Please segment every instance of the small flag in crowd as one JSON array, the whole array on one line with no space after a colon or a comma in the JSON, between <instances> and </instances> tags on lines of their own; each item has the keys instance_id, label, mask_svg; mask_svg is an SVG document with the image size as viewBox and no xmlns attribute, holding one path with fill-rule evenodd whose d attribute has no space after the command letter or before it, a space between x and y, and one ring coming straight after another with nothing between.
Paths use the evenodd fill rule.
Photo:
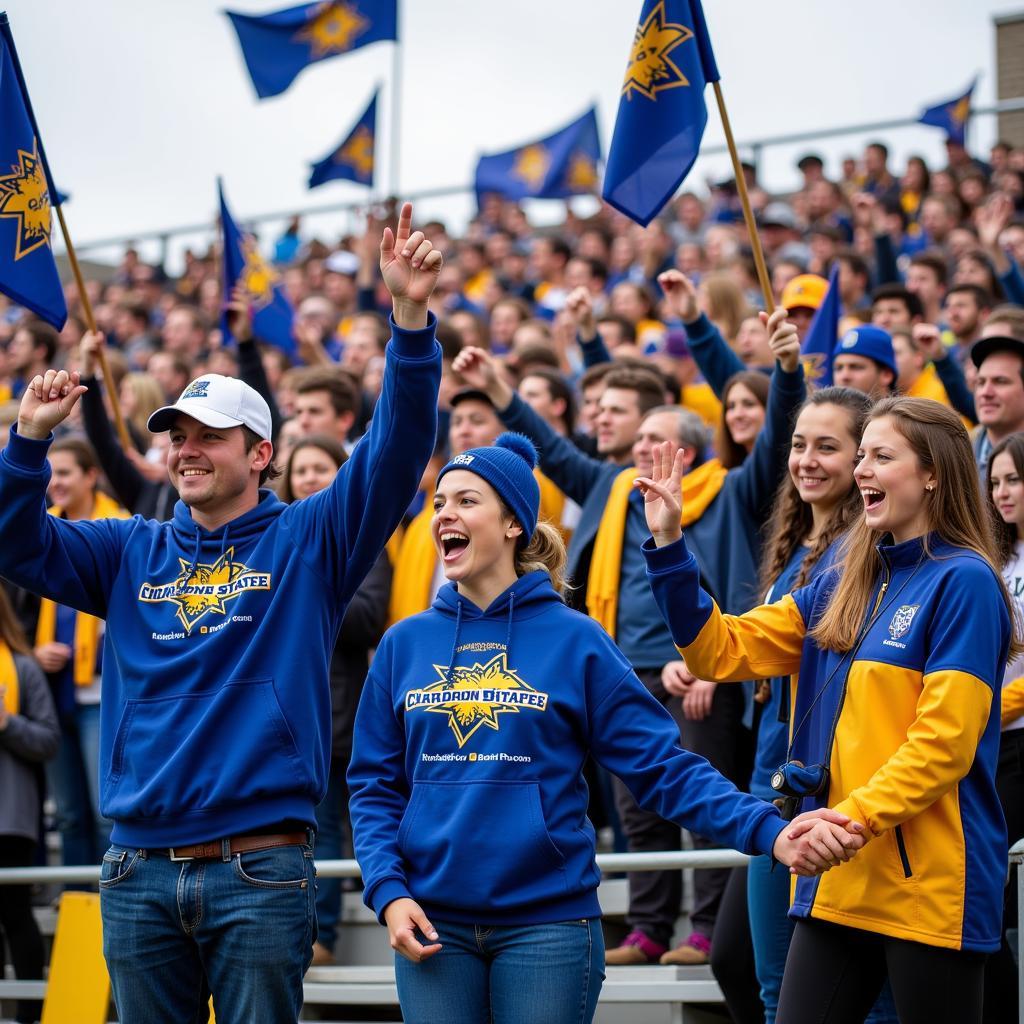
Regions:
<instances>
[{"instance_id":1,"label":"small flag in crowd","mask_svg":"<svg viewBox=\"0 0 1024 1024\"><path fill-rule=\"evenodd\" d=\"M376 116L379 89L374 94L368 106L356 124L341 143L324 158L313 165L308 187L313 188L335 179L349 180L372 187L375 164Z\"/></svg>"},{"instance_id":2,"label":"small flag in crowd","mask_svg":"<svg viewBox=\"0 0 1024 1024\"><path fill-rule=\"evenodd\" d=\"M918 119L918 123L941 128L946 132L948 140L962 146L965 144L966 128L969 116L972 93L977 83L976 77L963 94L955 98L926 109Z\"/></svg>"},{"instance_id":3,"label":"small flag in crowd","mask_svg":"<svg viewBox=\"0 0 1024 1024\"><path fill-rule=\"evenodd\" d=\"M828 290L816 312L801 346L808 378L818 387L832 386L832 364L838 338L841 313L841 302L839 284L839 262L835 260L828 279Z\"/></svg>"},{"instance_id":4,"label":"small flag in crowd","mask_svg":"<svg viewBox=\"0 0 1024 1024\"><path fill-rule=\"evenodd\" d=\"M259 339L293 354L296 348L292 333L294 313L280 286L280 276L260 252L254 237L239 230L227 207L222 184L218 182L223 239L223 259L224 295L230 298L237 284L241 284L249 298L253 313L253 333ZM224 316L221 326L225 337L230 335Z\"/></svg>"},{"instance_id":5,"label":"small flag in crowd","mask_svg":"<svg viewBox=\"0 0 1024 1024\"><path fill-rule=\"evenodd\" d=\"M482 157L476 166L475 185L478 198L485 193L498 193L510 199L533 198L554 199L595 192L598 180L597 170L601 155L596 109L592 107L584 115L550 136L506 152Z\"/></svg>"},{"instance_id":6,"label":"small flag in crowd","mask_svg":"<svg viewBox=\"0 0 1024 1024\"><path fill-rule=\"evenodd\" d=\"M326 0L309 3L259 16L226 11L238 36L240 47L258 96L264 98L282 93L305 67L313 63L349 52L378 41L397 40L398 20L397 0Z\"/></svg>"},{"instance_id":7,"label":"small flag in crowd","mask_svg":"<svg viewBox=\"0 0 1024 1024\"><path fill-rule=\"evenodd\" d=\"M699 0L644 0L630 55L605 172L603 195L604 200L642 225L648 225L680 185L697 157L707 119L704 91L706 84L720 78Z\"/></svg>"},{"instance_id":8,"label":"small flag in crowd","mask_svg":"<svg viewBox=\"0 0 1024 1024\"><path fill-rule=\"evenodd\" d=\"M31 107L6 14L0 14L0 291L60 330L68 317L65 298L52 250L53 222L50 197L58 194L53 184Z\"/></svg>"}]
</instances>

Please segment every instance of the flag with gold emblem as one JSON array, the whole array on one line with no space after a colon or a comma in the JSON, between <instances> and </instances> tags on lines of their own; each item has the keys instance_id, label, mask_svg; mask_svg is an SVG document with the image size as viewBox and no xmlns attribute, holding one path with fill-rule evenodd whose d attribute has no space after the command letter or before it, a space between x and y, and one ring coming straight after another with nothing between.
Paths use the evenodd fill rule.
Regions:
<instances>
[{"instance_id":1,"label":"flag with gold emblem","mask_svg":"<svg viewBox=\"0 0 1024 1024\"><path fill-rule=\"evenodd\" d=\"M945 131L948 140L961 146L965 145L966 129L970 113L971 98L977 82L976 77L964 93L952 99L926 109L918 119L918 123L941 128Z\"/></svg>"},{"instance_id":2,"label":"flag with gold emblem","mask_svg":"<svg viewBox=\"0 0 1024 1024\"><path fill-rule=\"evenodd\" d=\"M355 125L341 142L325 157L313 165L308 186L313 188L335 179L348 180L372 187L375 165L376 115L379 89L374 94L368 106Z\"/></svg>"},{"instance_id":3,"label":"flag with gold emblem","mask_svg":"<svg viewBox=\"0 0 1024 1024\"><path fill-rule=\"evenodd\" d=\"M537 198L554 199L595 192L598 185L598 167L601 157L596 108L592 108L567 126L547 137L502 153L481 157L476 167L475 186L478 198L487 193L496 193L510 199Z\"/></svg>"},{"instance_id":4,"label":"flag with gold emblem","mask_svg":"<svg viewBox=\"0 0 1024 1024\"><path fill-rule=\"evenodd\" d=\"M239 230L227 206L222 183L218 182L223 240L222 270L225 296L231 296L239 283L247 294L252 312L253 335L260 341L269 343L293 355L297 352L293 334L294 312L281 287L280 275L262 254L253 235ZM225 338L230 338L225 316L220 324Z\"/></svg>"},{"instance_id":5,"label":"flag with gold emblem","mask_svg":"<svg viewBox=\"0 0 1024 1024\"><path fill-rule=\"evenodd\" d=\"M52 182L22 74L6 14L0 14L0 291L60 330L68 317L65 297L52 250L53 221L50 197L58 194Z\"/></svg>"},{"instance_id":6,"label":"flag with gold emblem","mask_svg":"<svg viewBox=\"0 0 1024 1024\"><path fill-rule=\"evenodd\" d=\"M700 0L644 0L630 52L604 178L603 199L645 227L656 216L684 179L697 157L707 119L704 91L706 84L720 79Z\"/></svg>"},{"instance_id":7,"label":"flag with gold emblem","mask_svg":"<svg viewBox=\"0 0 1024 1024\"><path fill-rule=\"evenodd\" d=\"M284 92L300 72L310 64L344 54L378 41L398 41L398 0L322 0L258 16L226 11L236 32L245 62L260 99Z\"/></svg>"}]
</instances>

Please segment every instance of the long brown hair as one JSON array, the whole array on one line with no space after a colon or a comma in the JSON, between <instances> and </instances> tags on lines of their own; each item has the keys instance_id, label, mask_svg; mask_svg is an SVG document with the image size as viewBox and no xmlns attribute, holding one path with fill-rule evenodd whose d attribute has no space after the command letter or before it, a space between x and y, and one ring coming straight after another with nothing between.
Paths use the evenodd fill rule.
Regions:
<instances>
[{"instance_id":1,"label":"long brown hair","mask_svg":"<svg viewBox=\"0 0 1024 1024\"><path fill-rule=\"evenodd\" d=\"M31 649L21 625L15 614L4 587L0 585L0 640L4 641L12 652L27 655L31 653Z\"/></svg>"},{"instance_id":2,"label":"long brown hair","mask_svg":"<svg viewBox=\"0 0 1024 1024\"><path fill-rule=\"evenodd\" d=\"M742 384L751 392L763 407L767 406L769 387L769 376L763 372L746 370L737 372L728 379L722 392L722 414L716 429L715 450L721 464L729 470L742 464L748 454L747 449L734 440L726 424L726 410L730 392L736 386Z\"/></svg>"},{"instance_id":3,"label":"long brown hair","mask_svg":"<svg viewBox=\"0 0 1024 1024\"><path fill-rule=\"evenodd\" d=\"M548 573L553 587L559 595L564 597L566 588L565 570L567 559L566 547L560 531L550 523L539 521L536 526L535 531L525 546L516 549L514 565L517 578L534 571L542 570Z\"/></svg>"},{"instance_id":4,"label":"long brown hair","mask_svg":"<svg viewBox=\"0 0 1024 1024\"><path fill-rule=\"evenodd\" d=\"M764 595L778 578L802 542L811 532L813 525L812 507L801 498L788 470L779 486L768 527L761 568L761 588ZM805 557L794 581L794 589L806 583L814 566L832 543L850 528L863 506L858 487L851 481L849 492L834 508L826 525ZM800 411L812 406L833 405L846 412L849 434L856 447L871 409L871 402L864 393L848 387L828 387L811 392Z\"/></svg>"},{"instance_id":5,"label":"long brown hair","mask_svg":"<svg viewBox=\"0 0 1024 1024\"><path fill-rule=\"evenodd\" d=\"M986 476L986 502L992 515L992 524L995 541L1000 560L1000 566L1005 566L1013 554L1018 538L1018 528L1016 524L1006 523L996 508L992 494L992 468L996 456L1005 452L1010 455L1018 475L1024 482L1024 433L1014 433L1007 437L993 448L990 454Z\"/></svg>"},{"instance_id":6,"label":"long brown hair","mask_svg":"<svg viewBox=\"0 0 1024 1024\"><path fill-rule=\"evenodd\" d=\"M929 399L893 397L879 401L870 412L869 421L889 417L895 430L909 443L921 468L935 474L936 488L924 496L927 525L924 541L924 555L929 556L927 533L936 532L946 543L976 553L991 565L1013 626L1009 653L1012 659L1024 650L1014 605L998 570L999 560L989 515L982 501L975 462L968 434L961 420L950 408ZM848 535L843 550L842 575L822 618L810 634L820 647L843 653L852 650L867 612L868 604L881 564L875 547L883 535L869 527L862 515Z\"/></svg>"},{"instance_id":7,"label":"long brown hair","mask_svg":"<svg viewBox=\"0 0 1024 1024\"><path fill-rule=\"evenodd\" d=\"M325 435L310 435L300 439L293 447L289 455L284 473L279 488L279 497L286 503L290 504L296 500L296 496L292 488L291 482L292 468L296 454L304 449L315 448L321 451L333 461L338 469L346 462L348 457L342 445L332 437Z\"/></svg>"}]
</instances>

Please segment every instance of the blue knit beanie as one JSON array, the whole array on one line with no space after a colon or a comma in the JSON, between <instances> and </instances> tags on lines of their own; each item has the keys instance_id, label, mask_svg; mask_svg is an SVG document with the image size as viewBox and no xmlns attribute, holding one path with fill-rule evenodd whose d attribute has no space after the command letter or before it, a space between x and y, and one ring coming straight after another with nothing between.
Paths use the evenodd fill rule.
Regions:
<instances>
[{"instance_id":1,"label":"blue knit beanie","mask_svg":"<svg viewBox=\"0 0 1024 1024\"><path fill-rule=\"evenodd\" d=\"M540 503L540 488L533 471L537 461L537 451L531 440L522 434L507 432L499 436L492 446L473 448L453 457L440 471L437 482L449 471L459 469L466 470L479 476L489 483L512 513L523 530L521 543L526 544L535 533Z\"/></svg>"},{"instance_id":2,"label":"blue knit beanie","mask_svg":"<svg viewBox=\"0 0 1024 1024\"><path fill-rule=\"evenodd\" d=\"M865 357L890 370L894 377L898 376L891 336L888 331L873 325L860 325L847 331L839 341L834 352L834 357L847 354Z\"/></svg>"}]
</instances>

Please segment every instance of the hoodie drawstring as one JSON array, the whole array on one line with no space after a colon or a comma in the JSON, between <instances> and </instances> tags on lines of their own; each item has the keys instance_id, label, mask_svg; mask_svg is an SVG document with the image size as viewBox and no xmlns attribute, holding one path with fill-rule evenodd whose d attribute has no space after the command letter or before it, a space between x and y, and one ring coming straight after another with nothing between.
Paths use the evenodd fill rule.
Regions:
<instances>
[{"instance_id":1,"label":"hoodie drawstring","mask_svg":"<svg viewBox=\"0 0 1024 1024\"><path fill-rule=\"evenodd\" d=\"M454 668L454 664L460 636L462 620L462 604L460 599L457 604L455 630L451 654L445 677L446 683L449 687L454 686L452 676Z\"/></svg>"},{"instance_id":2,"label":"hoodie drawstring","mask_svg":"<svg viewBox=\"0 0 1024 1024\"><path fill-rule=\"evenodd\" d=\"M200 556L201 546L201 539L198 526L195 531L195 543L193 555L189 566L185 573L178 577L177 586L175 592L176 596L180 596L184 587L192 577L196 570Z\"/></svg>"},{"instance_id":3,"label":"hoodie drawstring","mask_svg":"<svg viewBox=\"0 0 1024 1024\"><path fill-rule=\"evenodd\" d=\"M510 665L511 661L511 638L514 609L514 591L510 591L509 596L509 606L507 630L505 647L506 655L506 664Z\"/></svg>"}]
</instances>

